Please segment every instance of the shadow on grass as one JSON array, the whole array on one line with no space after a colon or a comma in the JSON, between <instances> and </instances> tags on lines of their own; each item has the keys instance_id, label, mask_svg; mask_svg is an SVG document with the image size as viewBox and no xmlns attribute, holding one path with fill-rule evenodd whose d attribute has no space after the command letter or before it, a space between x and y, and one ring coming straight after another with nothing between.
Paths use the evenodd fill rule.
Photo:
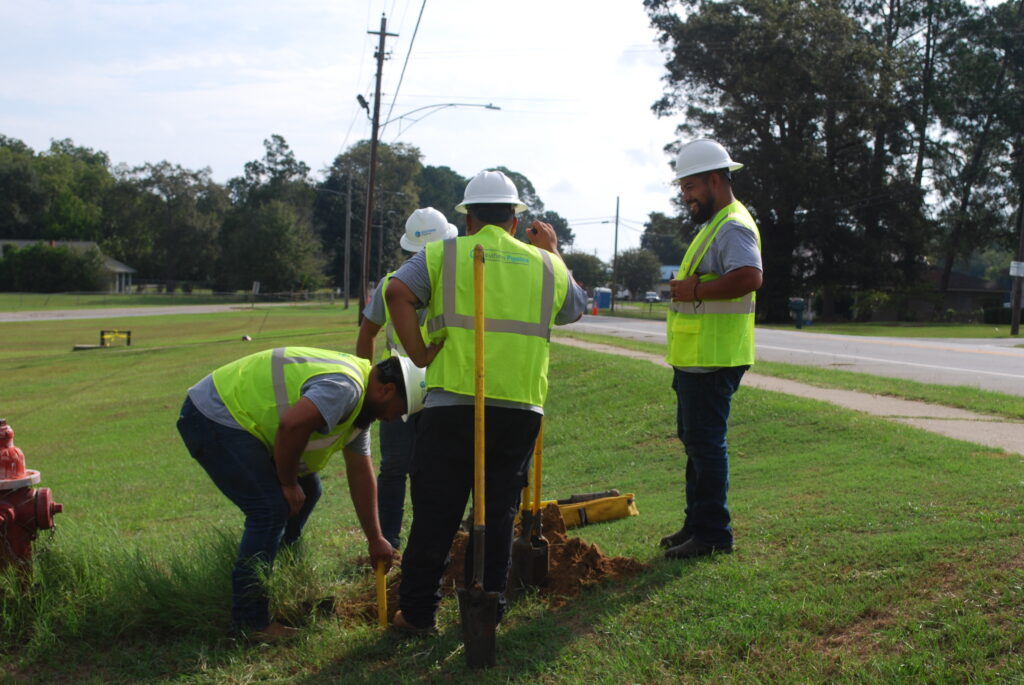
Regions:
<instances>
[{"instance_id":1,"label":"shadow on grass","mask_svg":"<svg viewBox=\"0 0 1024 685\"><path fill-rule=\"evenodd\" d=\"M466 666L457 604L453 598L445 597L440 613L441 632L434 636L404 637L388 631L360 643L317 672L295 683L343 682L379 683L442 681L460 683L536 681L542 674L551 677L552 667L577 642L604 630L607 622L616 622L625 609L646 602L666 584L687 576L695 570L694 563L715 563L712 559L674 564L655 563L640 574L591 586L559 608L553 609L536 593L529 593L512 601L508 615L497 630L497 666L493 669L471 670Z\"/></svg>"}]
</instances>

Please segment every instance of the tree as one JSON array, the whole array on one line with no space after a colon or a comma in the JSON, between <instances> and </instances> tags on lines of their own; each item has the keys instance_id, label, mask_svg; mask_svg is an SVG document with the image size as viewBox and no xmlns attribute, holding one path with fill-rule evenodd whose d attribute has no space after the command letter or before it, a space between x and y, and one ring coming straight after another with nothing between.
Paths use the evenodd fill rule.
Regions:
<instances>
[{"instance_id":1,"label":"tree","mask_svg":"<svg viewBox=\"0 0 1024 685\"><path fill-rule=\"evenodd\" d=\"M625 288L629 290L634 298L653 287L660 277L660 263L656 255L649 250L641 248L631 248L618 254L616 271L618 279Z\"/></svg>"},{"instance_id":2,"label":"tree","mask_svg":"<svg viewBox=\"0 0 1024 685\"><path fill-rule=\"evenodd\" d=\"M456 225L464 234L464 215L458 214L454 208L463 201L465 187L468 180L446 166L433 167L428 165L422 168L416 182L419 187L419 208L432 207L443 213L451 224Z\"/></svg>"},{"instance_id":3,"label":"tree","mask_svg":"<svg viewBox=\"0 0 1024 685\"><path fill-rule=\"evenodd\" d=\"M583 286L590 290L596 287L604 286L607 282L609 270L607 265L595 255L579 252L563 253L563 259L567 267L572 273L574 279Z\"/></svg>"},{"instance_id":4,"label":"tree","mask_svg":"<svg viewBox=\"0 0 1024 685\"><path fill-rule=\"evenodd\" d=\"M914 265L913 255L923 252L925 230L903 231L906 226L921 226L921 195L913 190L913 149L907 143L915 109L900 94L906 92L906 27L894 20L885 25L885 14L900 3L869 2L844 4L765 0L742 0L728 3L644 1L661 43L670 49L666 94L653 108L662 117L684 110L688 121L679 131L689 137L708 134L722 142L747 168L736 174L737 195L752 209L764 235L763 257L768 278L759 296L759 313L777 321L786 319L788 296L812 286L823 290L827 301L843 288L877 285L897 278L897 264ZM686 10L685 19L672 11L678 3ZM808 35L828 36L828 40L807 40Z\"/></svg>"},{"instance_id":5,"label":"tree","mask_svg":"<svg viewBox=\"0 0 1024 685\"><path fill-rule=\"evenodd\" d=\"M75 252L65 246L53 246L40 242L20 249L8 247L0 264L0 290L11 292L94 292L103 289L103 261L99 252L94 248L82 253Z\"/></svg>"},{"instance_id":6,"label":"tree","mask_svg":"<svg viewBox=\"0 0 1024 685\"><path fill-rule=\"evenodd\" d=\"M350 291L359 293L362 274L363 237L369 165L370 141L364 140L355 144L336 158L326 172L326 177L318 186L314 206L314 224L327 253L328 271L336 284L342 284L344 272L345 236L344 232L346 211L351 211L350 250ZM389 145L381 142L378 147L378 165L376 180L374 229L371 235L370 273L367 280L376 280L402 262L407 256L399 245L406 218L420 205L420 187L416 184L422 169L419 148L402 143ZM350 210L345 206L350 180L352 189Z\"/></svg>"},{"instance_id":7,"label":"tree","mask_svg":"<svg viewBox=\"0 0 1024 685\"><path fill-rule=\"evenodd\" d=\"M78 146L68 139L52 142L48 152L36 158L35 163L41 185L48 198L39 236L47 239L68 240L101 241L103 237L103 215L102 206L105 193L114 185L114 179L109 170L109 159L105 153Z\"/></svg>"},{"instance_id":8,"label":"tree","mask_svg":"<svg viewBox=\"0 0 1024 685\"><path fill-rule=\"evenodd\" d=\"M41 230L48 200L37 171L34 152L21 141L0 135L0 238L19 239L44 239Z\"/></svg>"},{"instance_id":9,"label":"tree","mask_svg":"<svg viewBox=\"0 0 1024 685\"><path fill-rule=\"evenodd\" d=\"M148 163L133 169L116 169L117 183L111 192L105 213L109 232L101 244L111 255L131 264L151 277L167 281L211 282L217 269L220 250L220 230L225 217L231 208L227 190L212 180L210 168L194 171L165 161L155 164Z\"/></svg>"},{"instance_id":10,"label":"tree","mask_svg":"<svg viewBox=\"0 0 1024 685\"><path fill-rule=\"evenodd\" d=\"M221 233L221 252L217 272L217 286L232 289L247 288L257 279L265 290L283 290L318 287L324 283L322 248L321 242L313 227L314 199L316 192L309 179L309 167L297 160L284 139L277 134L264 141L264 158L246 163L244 176L230 179L227 186L234 206L225 218Z\"/></svg>"},{"instance_id":11,"label":"tree","mask_svg":"<svg viewBox=\"0 0 1024 685\"><path fill-rule=\"evenodd\" d=\"M682 237L682 227L689 222L681 216L670 217L661 212L651 212L645 225L644 232L641 237L640 247L649 250L655 254L661 264L677 264L681 262L687 246Z\"/></svg>"},{"instance_id":12,"label":"tree","mask_svg":"<svg viewBox=\"0 0 1024 685\"><path fill-rule=\"evenodd\" d=\"M324 281L320 245L308 224L304 222L295 208L281 200L271 200L255 206L246 206L233 213L225 227L226 236L218 279L218 287L228 290L248 289L254 281L259 281L264 292L274 292L313 289L323 286Z\"/></svg>"}]
</instances>

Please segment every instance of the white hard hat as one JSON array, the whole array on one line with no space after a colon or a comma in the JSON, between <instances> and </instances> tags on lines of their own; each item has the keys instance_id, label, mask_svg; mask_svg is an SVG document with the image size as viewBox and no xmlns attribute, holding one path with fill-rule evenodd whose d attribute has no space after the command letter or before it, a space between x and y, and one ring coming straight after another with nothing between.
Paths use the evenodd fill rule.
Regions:
<instances>
[{"instance_id":1,"label":"white hard hat","mask_svg":"<svg viewBox=\"0 0 1024 685\"><path fill-rule=\"evenodd\" d=\"M504 173L494 170L486 170L478 173L466 186L463 202L455 207L456 212L467 214L467 205L478 204L508 204L515 205L515 214L526 211L528 207L520 201L515 185Z\"/></svg>"},{"instance_id":2,"label":"white hard hat","mask_svg":"<svg viewBox=\"0 0 1024 685\"><path fill-rule=\"evenodd\" d=\"M401 365L406 393L407 412L402 417L403 421L407 421L409 416L419 411L423 408L426 392L425 369L416 366L411 359L400 355L396 355Z\"/></svg>"},{"instance_id":3,"label":"white hard hat","mask_svg":"<svg viewBox=\"0 0 1024 685\"><path fill-rule=\"evenodd\" d=\"M427 243L457 236L457 230L454 225L450 224L442 213L434 208L428 207L415 210L408 218L405 225L405 231L400 240L400 244L403 249L410 252L419 252Z\"/></svg>"},{"instance_id":4,"label":"white hard hat","mask_svg":"<svg viewBox=\"0 0 1024 685\"><path fill-rule=\"evenodd\" d=\"M675 163L675 180L701 173L722 169L733 171L740 169L743 165L731 159L728 153L722 145L713 140L704 138L691 141L682 146L677 155Z\"/></svg>"}]
</instances>

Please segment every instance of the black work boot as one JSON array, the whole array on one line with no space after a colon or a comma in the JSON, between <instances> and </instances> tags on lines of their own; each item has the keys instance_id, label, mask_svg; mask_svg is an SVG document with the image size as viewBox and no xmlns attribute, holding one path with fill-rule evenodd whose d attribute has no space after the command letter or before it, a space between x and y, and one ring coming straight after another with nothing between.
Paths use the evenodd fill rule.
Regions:
<instances>
[{"instance_id":1,"label":"black work boot","mask_svg":"<svg viewBox=\"0 0 1024 685\"><path fill-rule=\"evenodd\" d=\"M669 548L677 546L683 543L692 537L692 532L684 526L674 533L661 538L659 546L663 548Z\"/></svg>"}]
</instances>

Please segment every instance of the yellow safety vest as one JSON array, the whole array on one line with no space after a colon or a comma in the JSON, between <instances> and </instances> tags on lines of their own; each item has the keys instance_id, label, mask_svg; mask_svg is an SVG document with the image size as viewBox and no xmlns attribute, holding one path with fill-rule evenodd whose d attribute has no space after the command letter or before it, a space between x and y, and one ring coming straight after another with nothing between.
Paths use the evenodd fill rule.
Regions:
<instances>
[{"instance_id":1,"label":"yellow safety vest","mask_svg":"<svg viewBox=\"0 0 1024 685\"><path fill-rule=\"evenodd\" d=\"M298 475L305 475L321 470L334 452L342 448L350 440L354 422L362 408L371 368L371 362L349 354L307 347L282 347L255 353L221 367L212 373L213 381L224 404L241 427L256 437L273 453L275 439L281 415L300 399L301 388L309 379L319 375L341 373L355 380L361 389L357 407L326 435L316 431L310 437L302 456Z\"/></svg>"},{"instance_id":2,"label":"yellow safety vest","mask_svg":"<svg viewBox=\"0 0 1024 685\"><path fill-rule=\"evenodd\" d=\"M384 325L385 347L378 354L378 360L386 359L395 354L403 356L408 356L400 340L396 334L390 312L386 302L385 294L389 283L395 272L391 271L384 278L380 293L383 302L385 317ZM429 344L429 338L427 332L427 327L425 321L420 327L420 331L425 344ZM419 312L423 310L416 310Z\"/></svg>"},{"instance_id":3,"label":"yellow safety vest","mask_svg":"<svg viewBox=\"0 0 1024 685\"><path fill-rule=\"evenodd\" d=\"M730 367L754 364L754 343L755 293L751 292L739 298L722 300L705 300L701 302L672 302L667 317L668 352L665 361L676 367ZM722 225L728 221L735 221L754 233L760 250L761 241L757 226L747 209L736 200L722 209L702 228L685 253L677 277L681 280L694 274ZM700 276L700 282L706 282L719 278L721 274L707 273Z\"/></svg>"},{"instance_id":4,"label":"yellow safety vest","mask_svg":"<svg viewBox=\"0 0 1024 685\"><path fill-rule=\"evenodd\" d=\"M478 244L483 246L485 254L485 397L542 406L546 398L550 330L568 292L568 271L563 262L551 253L520 241L498 226L486 225L474 235L428 243L425 255L431 287L427 324L430 341L446 340L444 346L426 370L426 386L466 395L474 395L474 318L473 247Z\"/></svg>"}]
</instances>

